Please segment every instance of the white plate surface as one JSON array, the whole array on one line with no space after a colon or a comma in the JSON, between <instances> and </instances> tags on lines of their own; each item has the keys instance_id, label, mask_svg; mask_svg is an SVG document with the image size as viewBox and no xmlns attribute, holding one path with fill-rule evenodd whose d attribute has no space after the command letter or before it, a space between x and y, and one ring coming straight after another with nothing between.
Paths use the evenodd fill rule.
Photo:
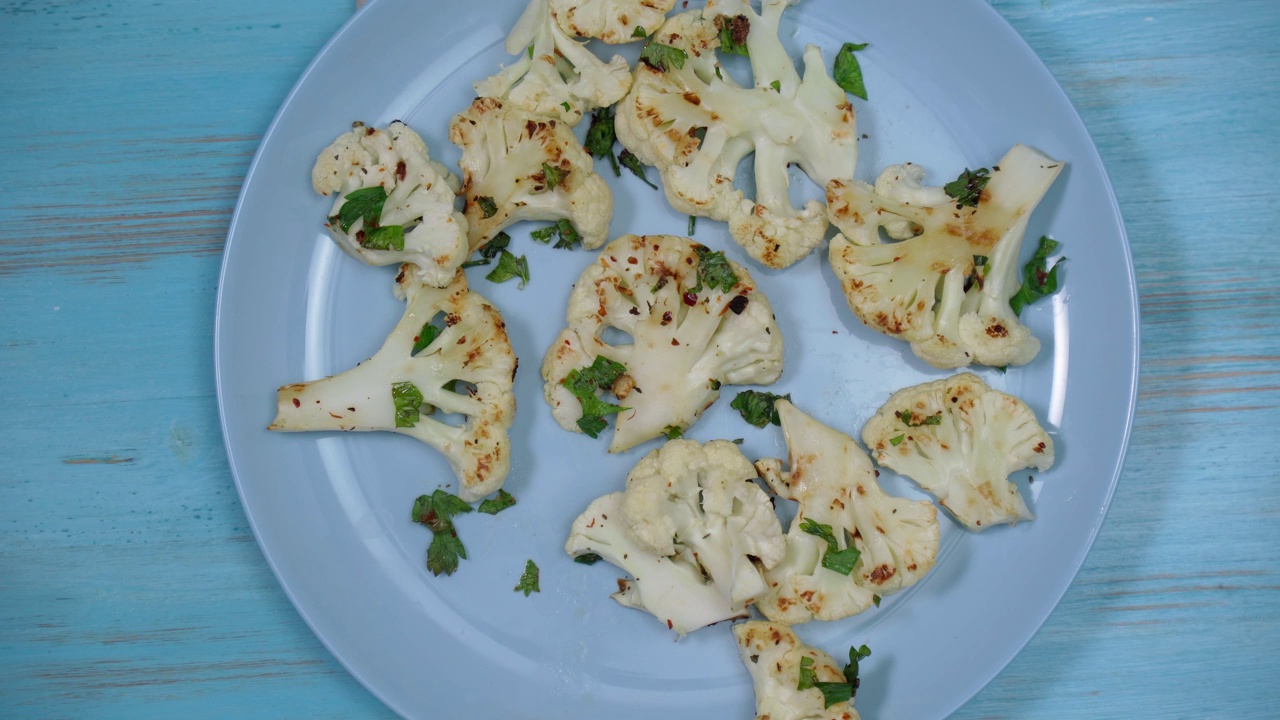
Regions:
<instances>
[{"instance_id":1,"label":"white plate surface","mask_svg":"<svg viewBox=\"0 0 1280 720\"><path fill-rule=\"evenodd\" d=\"M474 95L469 84L508 61L501 42L522 8L517 1L476 4L377 0L355 16L321 52L286 100L251 166L229 234L218 303L216 358L219 398L231 468L263 551L301 615L352 674L400 714L416 718L743 718L752 716L752 691L726 624L698 631L678 642L650 616L620 607L608 597L620 572L604 563L577 566L562 551L569 523L593 497L620 488L629 468L658 441L609 457L605 442L559 430L543 401L538 370L544 350L562 326L569 287L594 254L539 246L528 239L529 224L513 228L513 250L529 257L533 282L524 290L483 280L484 267L469 271L473 286L503 310L520 363L509 489L520 504L496 517L469 514L457 522L470 556L454 577L432 577L423 564L430 533L408 519L416 495L456 484L446 463L426 447L400 435L269 434L276 386L339 372L373 354L402 311L391 293L393 268L365 268L336 249L320 227L329 202L311 192L308 172L317 153L356 118L379 125L401 118L422 133L434 156L452 165L459 153L447 140L447 122ZM803 0L783 27L793 51L812 41L831 59L843 40L872 43L860 56L872 102L856 101L861 142L858 177L871 180L882 165L910 160L927 166L932 185L952 179L964 167L990 166L1014 143L1031 144L1068 165L1032 220L1025 256L1042 232L1065 244L1065 289L1023 313L1044 346L1035 362L1004 375L981 369L988 382L1024 398L1056 438L1058 464L1027 487L1038 520L970 536L945 518L939 564L920 584L856 618L798 627L801 637L840 658L852 643L873 647L856 703L865 718L934 718L949 715L998 673L1040 626L1070 584L1098 531L1122 465L1137 391L1136 287L1122 221L1096 150L1060 87L1014 31L981 0L843 3L838 0ZM785 271L762 270L728 239L726 225L702 219L694 236L748 267L772 302L787 341L783 379L770 390L790 393L800 408L852 436L895 389L948 375L915 360L906 345L863 328L841 298L822 250ZM687 221L633 176L615 177L599 162L616 195L612 233L685 233ZM787 456L779 428L749 428L728 407L730 390L688 434L696 440L743 437L749 458ZM527 598L511 590L529 557L540 565L542 592ZM885 472L889 491L918 496L909 484Z\"/></svg>"}]
</instances>

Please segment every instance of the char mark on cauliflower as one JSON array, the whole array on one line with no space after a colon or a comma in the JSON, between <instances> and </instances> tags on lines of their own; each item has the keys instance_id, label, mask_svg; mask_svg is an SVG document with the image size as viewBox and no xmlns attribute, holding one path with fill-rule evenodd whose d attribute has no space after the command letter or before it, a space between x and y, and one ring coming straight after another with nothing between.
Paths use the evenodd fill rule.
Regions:
<instances>
[{"instance_id":1,"label":"char mark on cauliflower","mask_svg":"<svg viewBox=\"0 0 1280 720\"><path fill-rule=\"evenodd\" d=\"M778 496L799 502L799 510L786 536L787 558L765 574L771 591L756 602L759 609L772 621L799 624L813 619L832 620L862 612L875 603L876 597L895 593L919 581L935 563L940 537L935 508L927 501L914 501L887 495L880 486L870 460L853 439L809 417L783 398L776 403L789 450L789 470L777 459L758 460L756 468Z\"/></svg>"},{"instance_id":2,"label":"char mark on cauliflower","mask_svg":"<svg viewBox=\"0 0 1280 720\"><path fill-rule=\"evenodd\" d=\"M1014 483L1007 480L1012 473L1031 466L1044 471L1054 463L1053 439L1039 425L1032 410L1018 398L989 388L980 378L967 372L952 377L900 390L863 426L862 438L879 464L910 478L937 499L964 527L977 532L998 524L1011 524L1034 518Z\"/></svg>"},{"instance_id":3,"label":"char mark on cauliflower","mask_svg":"<svg viewBox=\"0 0 1280 720\"><path fill-rule=\"evenodd\" d=\"M852 310L868 327L909 342L915 354L936 367L951 368L977 363L995 366L1022 365L1036 357L1041 343L1019 320L1009 301L1020 289L1019 256L1029 217L1061 170L1061 164L1021 144L1009 151L981 187L969 190L970 182L956 182L959 201L940 188L923 186L924 169L912 164L888 166L873 187L857 181L835 180L827 185L829 216L842 232L830 243L830 262ZM880 242L881 229L896 242Z\"/></svg>"},{"instance_id":4,"label":"char mark on cauliflower","mask_svg":"<svg viewBox=\"0 0 1280 720\"><path fill-rule=\"evenodd\" d=\"M458 181L443 165L432 160L422 138L405 124L397 120L382 130L357 122L320 153L312 169L313 188L320 194L335 197L327 223L329 234L346 253L372 266L411 263L417 276L424 282L439 288L449 284L468 254L466 217L456 211L454 191Z\"/></svg>"},{"instance_id":5,"label":"char mark on cauliflower","mask_svg":"<svg viewBox=\"0 0 1280 720\"><path fill-rule=\"evenodd\" d=\"M798 209L790 202L788 167L795 163L822 188L835 179L852 178L856 161L857 141L854 110L844 92L827 73L820 51L813 45L804 49L804 76L798 73L778 38L778 24L786 0L767 0L758 14L747 1L711 3L706 10L675 14L650 41L649 48L662 48L678 62L638 62L631 90L618 106L616 120L617 137L640 161L659 168L668 202L679 212L728 222L732 236L756 260L769 267L783 268L803 258L823 241L828 224L825 205L815 200ZM753 68L754 87L743 87L721 70L715 50L741 37ZM757 197L749 198L732 183L739 162L753 152Z\"/></svg>"},{"instance_id":6,"label":"char mark on cauliflower","mask_svg":"<svg viewBox=\"0 0 1280 720\"><path fill-rule=\"evenodd\" d=\"M588 368L601 357L625 368L624 390L626 410L619 412L609 452L620 452L649 439L690 427L718 397L722 384L771 384L780 377L782 366L782 337L769 303L745 269L689 239L671 236L625 236L613 241L600 252L598 260L583 272L570 296L566 327L548 350L542 367L546 398L558 423L567 430L579 431L584 402L565 384L571 373ZM611 328L631 336L631 344L609 344L604 335Z\"/></svg>"},{"instance_id":7,"label":"char mark on cauliflower","mask_svg":"<svg viewBox=\"0 0 1280 720\"><path fill-rule=\"evenodd\" d=\"M397 294L408 302L404 314L379 351L368 360L343 373L315 381L284 386L279 389L277 415L269 429L284 431L390 431L410 436L442 452L459 480L459 496L470 503L501 488L510 468L508 432L515 412L512 388L516 362L501 316L491 304L468 288L463 271L458 271L449 287L435 288L421 283L406 264L397 278ZM466 421L456 426L433 418L436 412L464 415Z\"/></svg>"},{"instance_id":8,"label":"char mark on cauliflower","mask_svg":"<svg viewBox=\"0 0 1280 720\"><path fill-rule=\"evenodd\" d=\"M462 150L461 166L471 250L479 249L513 223L523 220L569 222L586 249L596 249L607 240L614 200L607 184L595 173L591 156L585 151L565 122L549 116L533 114L493 98L477 98L467 110L452 119L449 139Z\"/></svg>"}]
</instances>

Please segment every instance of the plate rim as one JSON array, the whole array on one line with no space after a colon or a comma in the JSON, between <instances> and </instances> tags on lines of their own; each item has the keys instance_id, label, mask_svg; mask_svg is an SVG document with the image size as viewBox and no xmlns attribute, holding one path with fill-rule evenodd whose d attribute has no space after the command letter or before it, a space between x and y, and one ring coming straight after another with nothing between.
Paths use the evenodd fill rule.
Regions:
<instances>
[{"instance_id":1,"label":"plate rim","mask_svg":"<svg viewBox=\"0 0 1280 720\"><path fill-rule=\"evenodd\" d=\"M1066 582L1053 593L1051 605L1025 637L1009 645L1016 647L1007 659L989 664L985 678L966 696L959 698L947 711L948 717L964 707L986 688L1018 657L1059 607L1085 564L1105 523L1129 453L1139 393L1141 362L1140 300L1132 249L1127 229L1111 179L1091 132L1060 82L1016 28L987 1L969 0L969 4L985 15L984 21L995 25L1035 61L1034 70L1043 78L1045 85L1070 111L1069 122L1082 130L1089 156L1072 162L1089 161L1099 169L1109 223L1113 222L1123 253L1125 275L1131 310L1124 319L1132 329L1132 349L1124 422L1114 468L1109 479L1099 512L1068 572L1061 573ZM233 248L251 180L256 176L265 150L279 132L282 119L317 69L353 29L368 21L365 17L391 3L372 0L353 12L314 55L284 97L261 138L246 171L228 228L219 272L215 306L213 360L220 429L233 483L257 546L283 592L316 639L354 680L386 707L405 718L410 715L338 651L332 639L320 631L315 620L284 575L278 560L264 544L258 521L247 499L228 425L227 395L224 386L224 297Z\"/></svg>"}]
</instances>

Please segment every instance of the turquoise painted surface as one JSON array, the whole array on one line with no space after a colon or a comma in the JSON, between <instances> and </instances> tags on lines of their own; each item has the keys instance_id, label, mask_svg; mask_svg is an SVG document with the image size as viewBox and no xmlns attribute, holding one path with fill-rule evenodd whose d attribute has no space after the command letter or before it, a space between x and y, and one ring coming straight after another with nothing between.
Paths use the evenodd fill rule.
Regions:
<instances>
[{"instance_id":1,"label":"turquoise painted surface","mask_svg":"<svg viewBox=\"0 0 1280 720\"><path fill-rule=\"evenodd\" d=\"M351 13L350 1L0 2L0 155L8 159L0 209L0 570L0 717L385 717L391 714L342 670L298 618L265 564L245 522L223 456L212 381L213 305L221 247L239 185L259 138L288 89L317 50ZM1101 2L1097 0L1001 0L994 3L1058 76L1091 130L1112 176L1133 243L1142 303L1142 386L1132 448L1106 525L1083 571L1042 631L998 679L960 712L958 718L1270 718L1280 702L1280 455L1280 299L1274 290L1280 203L1274 169L1279 165L1280 6L1271 1Z\"/></svg>"}]
</instances>

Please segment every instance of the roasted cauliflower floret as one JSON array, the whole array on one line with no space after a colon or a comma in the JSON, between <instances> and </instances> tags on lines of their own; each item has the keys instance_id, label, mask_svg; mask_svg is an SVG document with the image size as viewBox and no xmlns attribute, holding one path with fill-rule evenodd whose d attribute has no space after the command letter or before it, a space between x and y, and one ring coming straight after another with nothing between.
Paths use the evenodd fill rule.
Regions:
<instances>
[{"instance_id":1,"label":"roasted cauliflower floret","mask_svg":"<svg viewBox=\"0 0 1280 720\"><path fill-rule=\"evenodd\" d=\"M677 211L729 222L731 235L755 259L768 267L783 268L807 255L823 241L828 222L823 204L812 200L797 210L789 199L788 165L795 163L822 188L835 179L852 178L857 155L855 113L845 93L827 73L820 51L812 44L805 49L803 78L797 71L778 38L778 23L787 0L766 0L759 14L745 1L713 3L705 10L675 14L649 42L667 48L654 58L637 64L631 92L618 104L615 125L619 141L642 161L659 169L668 201ZM750 55L755 87L742 87L727 73L721 73L715 50L720 46L720 27L735 22ZM754 151L755 199L732 186L738 163Z\"/></svg>"},{"instance_id":2,"label":"roasted cauliflower floret","mask_svg":"<svg viewBox=\"0 0 1280 720\"><path fill-rule=\"evenodd\" d=\"M878 463L911 479L935 497L964 526L976 532L1004 522L1012 524L1034 518L1009 474L1028 467L1046 471L1054 462L1054 442L1037 421L1033 411L1016 397L991 389L976 375L964 373L952 377L900 390L865 424L861 437Z\"/></svg>"},{"instance_id":3,"label":"roasted cauliflower floret","mask_svg":"<svg viewBox=\"0 0 1280 720\"><path fill-rule=\"evenodd\" d=\"M733 630L741 660L752 678L756 701L757 720L858 720L859 716L853 706L852 698L826 706L825 694L816 686L799 689L804 684L800 678L807 670L814 683L846 683L848 679L830 655L819 649L805 645L787 625L758 621L748 621L733 625Z\"/></svg>"},{"instance_id":4,"label":"roasted cauliflower floret","mask_svg":"<svg viewBox=\"0 0 1280 720\"><path fill-rule=\"evenodd\" d=\"M563 32L572 36L596 38L610 44L628 43L657 31L665 20L665 16L674 6L676 0L549 0L550 12Z\"/></svg>"},{"instance_id":5,"label":"roasted cauliflower floret","mask_svg":"<svg viewBox=\"0 0 1280 720\"><path fill-rule=\"evenodd\" d=\"M377 266L412 262L414 274L425 283L438 287L447 286L469 254L466 219L454 209L457 179L441 164L432 160L423 139L403 122L393 122L383 131L357 122L318 155L311 174L315 192L336 197L326 224L332 237L345 252L366 263Z\"/></svg>"},{"instance_id":6,"label":"roasted cauliflower floret","mask_svg":"<svg viewBox=\"0 0 1280 720\"><path fill-rule=\"evenodd\" d=\"M546 398L559 425L571 431L586 431L584 406L603 394L604 388L588 397L578 381L582 373L603 358L621 366L611 388L619 401L616 428L609 450L617 453L676 428L686 429L719 397L721 384L772 384L782 372L783 341L770 305L746 270L720 254L679 236L626 236L609 243L580 277L571 294L567 314L568 326L549 348L542 366ZM630 335L631 344L614 344L604 336L610 328Z\"/></svg>"},{"instance_id":7,"label":"roasted cauliflower floret","mask_svg":"<svg viewBox=\"0 0 1280 720\"><path fill-rule=\"evenodd\" d=\"M458 271L449 287L435 288L421 283L405 264L397 278L397 295L407 301L406 312L376 355L346 372L320 380L281 387L278 393L278 412L269 429L284 431L387 431L408 435L443 453L459 479L459 496L470 503L499 489L508 475L510 456L509 430L516 406L512 389L517 362L498 310L468 288L463 271ZM463 424L454 426L430 417L437 411L465 416Z\"/></svg>"},{"instance_id":8,"label":"roasted cauliflower floret","mask_svg":"<svg viewBox=\"0 0 1280 720\"><path fill-rule=\"evenodd\" d=\"M828 184L828 204L831 220L843 231L830 242L830 262L853 312L870 328L908 341L916 355L938 368L955 368L975 362L994 366L1021 365L1033 360L1041 343L1020 321L1008 302L1020 287L1019 256L1029 217L1061 170L1062 164L1020 144L1002 158L972 207L961 205L938 189L922 187L919 166L892 166L881 175L875 189L858 181L836 180ZM907 237L901 242L881 243L879 229L896 238Z\"/></svg>"},{"instance_id":9,"label":"roasted cauliflower floret","mask_svg":"<svg viewBox=\"0 0 1280 720\"><path fill-rule=\"evenodd\" d=\"M449 139L462 150L461 166L471 249L476 250L513 223L523 220L569 221L578 232L585 247L593 250L606 242L614 203L608 186L594 171L594 164L567 124L553 118L531 114L492 98L477 98L467 110L453 118Z\"/></svg>"},{"instance_id":10,"label":"roasted cauliflower floret","mask_svg":"<svg viewBox=\"0 0 1280 720\"><path fill-rule=\"evenodd\" d=\"M705 444L677 439L646 455L628 475L625 492L598 499L574 524L566 549L574 557L591 551L632 574L635 579L619 581L621 592L614 597L625 605L650 612L682 635L706 624L745 615L745 608L766 588L761 572L779 561L785 551L781 528L767 494L754 482L756 470L731 441L718 440Z\"/></svg>"},{"instance_id":11,"label":"roasted cauliflower floret","mask_svg":"<svg viewBox=\"0 0 1280 720\"><path fill-rule=\"evenodd\" d=\"M852 439L804 414L785 399L775 403L788 444L790 470L784 470L779 459L758 460L756 468L778 496L800 502L799 509L787 535L787 558L765 574L771 592L757 600L757 607L772 621L796 625L813 619L832 620L861 612L872 604L875 596L892 594L917 582L935 564L940 538L935 508L927 501L913 501L888 495L879 486L871 461Z\"/></svg>"},{"instance_id":12,"label":"roasted cauliflower floret","mask_svg":"<svg viewBox=\"0 0 1280 720\"><path fill-rule=\"evenodd\" d=\"M487 79L473 83L477 96L502 99L526 112L557 118L571 126L576 125L586 113L596 108L614 104L626 94L631 82L629 67L624 58L616 55L605 64L581 43L571 38L562 27L569 3L554 3L559 9L559 17L553 17L553 3L548 0L531 0L507 38L505 47L508 53L517 57L513 63Z\"/></svg>"}]
</instances>

